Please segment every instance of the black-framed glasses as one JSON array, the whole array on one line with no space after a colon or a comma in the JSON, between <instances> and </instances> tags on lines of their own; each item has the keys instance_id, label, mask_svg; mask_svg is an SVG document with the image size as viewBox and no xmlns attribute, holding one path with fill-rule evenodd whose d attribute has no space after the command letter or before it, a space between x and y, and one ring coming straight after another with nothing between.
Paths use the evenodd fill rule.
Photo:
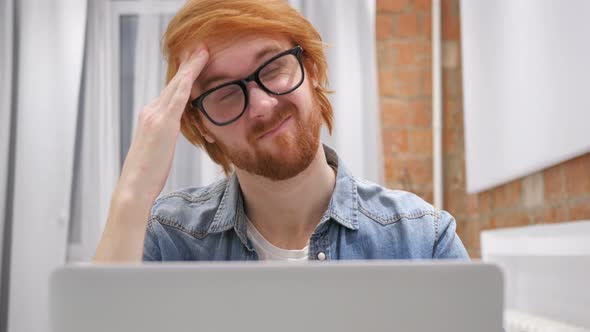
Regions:
<instances>
[{"instance_id":1,"label":"black-framed glasses","mask_svg":"<svg viewBox=\"0 0 590 332\"><path fill-rule=\"evenodd\" d=\"M297 89L304 82L304 69L301 57L303 50L300 46L296 46L273 57L264 63L254 72L246 78L225 83L208 90L191 102L191 106L199 109L210 121L216 125L221 126L227 125L239 119L246 111L249 101L249 96L247 90L247 84L254 80L260 88L267 93L273 95L285 95Z\"/></svg>"}]
</instances>

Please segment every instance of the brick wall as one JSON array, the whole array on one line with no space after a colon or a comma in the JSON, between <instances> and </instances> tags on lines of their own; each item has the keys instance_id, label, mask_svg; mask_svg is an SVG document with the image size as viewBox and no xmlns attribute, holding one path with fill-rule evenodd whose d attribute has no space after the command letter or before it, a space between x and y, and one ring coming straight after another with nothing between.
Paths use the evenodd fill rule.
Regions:
<instances>
[{"instance_id":1,"label":"brick wall","mask_svg":"<svg viewBox=\"0 0 590 332\"><path fill-rule=\"evenodd\" d=\"M431 118L431 88L432 84L431 65L431 18L429 1L411 1L378 0L377 7L376 28L381 110L386 184L392 188L403 188L417 193L428 200L432 201L432 141Z\"/></svg>"},{"instance_id":2,"label":"brick wall","mask_svg":"<svg viewBox=\"0 0 590 332\"><path fill-rule=\"evenodd\" d=\"M460 39L460 9L458 0L442 0L443 127L444 208L453 214L457 220L459 234L472 257L480 257L480 230L543 223L551 223L573 220L590 219L590 154L585 155L479 194L468 195L465 190L465 152L464 147ZM431 0L377 0L376 30L385 177L387 187L408 190L416 193L428 201L432 201L432 174L431 79Z\"/></svg>"}]
</instances>

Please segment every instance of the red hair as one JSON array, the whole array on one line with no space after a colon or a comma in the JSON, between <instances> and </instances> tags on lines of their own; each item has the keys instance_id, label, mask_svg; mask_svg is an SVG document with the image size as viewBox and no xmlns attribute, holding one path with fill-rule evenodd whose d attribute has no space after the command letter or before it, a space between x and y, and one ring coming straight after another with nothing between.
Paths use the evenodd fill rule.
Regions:
<instances>
[{"instance_id":1,"label":"red hair","mask_svg":"<svg viewBox=\"0 0 590 332\"><path fill-rule=\"evenodd\" d=\"M168 63L166 83L170 82L179 68L179 58L188 45L193 45L198 41L218 39L239 34L259 34L266 35L270 32L284 36L295 45L299 45L304 49L303 60L308 76L314 79L319 84L312 90L312 95L316 100L324 122L331 134L333 123L333 109L326 95L330 92L326 87L327 83L327 63L324 52L324 45L318 32L305 18L283 0L189 0L178 12L169 24L163 38L163 51ZM189 101L181 119L181 131L185 138L194 145L204 148L212 160L223 168L227 176L231 171L231 163L228 157L222 151L217 144L207 142L198 130L195 123L201 123L202 119L199 112L193 111Z\"/></svg>"}]
</instances>

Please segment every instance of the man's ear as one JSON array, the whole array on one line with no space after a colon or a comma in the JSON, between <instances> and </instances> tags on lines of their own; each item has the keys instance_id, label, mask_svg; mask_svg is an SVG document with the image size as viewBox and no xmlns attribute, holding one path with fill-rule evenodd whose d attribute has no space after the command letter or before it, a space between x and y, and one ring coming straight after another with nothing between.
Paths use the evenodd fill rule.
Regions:
<instances>
[{"instance_id":1,"label":"man's ear","mask_svg":"<svg viewBox=\"0 0 590 332\"><path fill-rule=\"evenodd\" d=\"M315 75L308 75L308 78L311 83L313 89L317 89L319 87L319 83L317 77L316 79Z\"/></svg>"},{"instance_id":2,"label":"man's ear","mask_svg":"<svg viewBox=\"0 0 590 332\"><path fill-rule=\"evenodd\" d=\"M319 81L317 77L317 72L318 72L316 64L313 64L313 70L306 71L306 73L305 73L311 84L314 89L317 89L320 85Z\"/></svg>"},{"instance_id":3,"label":"man's ear","mask_svg":"<svg viewBox=\"0 0 590 332\"><path fill-rule=\"evenodd\" d=\"M196 127L199 132L205 139L208 143L213 144L215 143L215 139L213 137L205 127L203 124L198 121L194 121L194 123Z\"/></svg>"},{"instance_id":4,"label":"man's ear","mask_svg":"<svg viewBox=\"0 0 590 332\"><path fill-rule=\"evenodd\" d=\"M314 78L312 78L312 84L314 89L317 89L319 85L318 80Z\"/></svg>"}]
</instances>

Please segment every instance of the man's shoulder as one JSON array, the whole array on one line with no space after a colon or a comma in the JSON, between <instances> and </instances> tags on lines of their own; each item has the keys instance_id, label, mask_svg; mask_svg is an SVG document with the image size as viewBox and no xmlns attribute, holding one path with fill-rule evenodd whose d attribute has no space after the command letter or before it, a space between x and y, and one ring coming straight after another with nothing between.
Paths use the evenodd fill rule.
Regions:
<instances>
[{"instance_id":1,"label":"man's shoulder","mask_svg":"<svg viewBox=\"0 0 590 332\"><path fill-rule=\"evenodd\" d=\"M156 222L166 226L173 227L190 234L197 236L201 236L206 234L211 223L214 219L227 187L228 179L223 179L206 186L183 188L163 195L156 200L153 205L151 211L150 222Z\"/></svg>"},{"instance_id":2,"label":"man's shoulder","mask_svg":"<svg viewBox=\"0 0 590 332\"><path fill-rule=\"evenodd\" d=\"M416 194L406 191L389 189L378 184L359 178L355 178L357 188L359 207L360 212L371 219L381 224L385 225L395 223L403 219L417 219L425 217L432 220L438 220L441 216L441 211L430 204Z\"/></svg>"}]
</instances>

